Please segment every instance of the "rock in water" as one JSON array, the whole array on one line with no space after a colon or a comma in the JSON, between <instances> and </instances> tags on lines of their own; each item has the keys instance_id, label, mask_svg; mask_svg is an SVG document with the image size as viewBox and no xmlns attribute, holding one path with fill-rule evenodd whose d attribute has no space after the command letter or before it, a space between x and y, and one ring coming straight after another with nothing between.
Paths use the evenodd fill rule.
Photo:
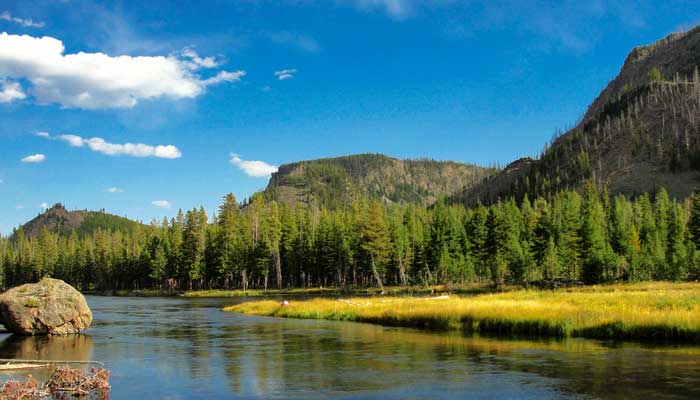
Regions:
<instances>
[{"instance_id":1,"label":"rock in water","mask_svg":"<svg viewBox=\"0 0 700 400\"><path fill-rule=\"evenodd\" d=\"M7 329L16 334L23 335L61 335L78 333L88 328L92 321L92 314L83 295L71 286L61 280L45 278L35 284L27 284L11 289L0 295L0 320Z\"/></svg>"}]
</instances>

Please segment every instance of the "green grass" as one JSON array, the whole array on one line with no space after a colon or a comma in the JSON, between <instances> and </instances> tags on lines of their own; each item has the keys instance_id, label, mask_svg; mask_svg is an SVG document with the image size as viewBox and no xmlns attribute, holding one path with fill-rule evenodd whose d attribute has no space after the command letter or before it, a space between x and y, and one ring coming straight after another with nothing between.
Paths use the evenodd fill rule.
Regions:
<instances>
[{"instance_id":1,"label":"green grass","mask_svg":"<svg viewBox=\"0 0 700 400\"><path fill-rule=\"evenodd\" d=\"M183 292L152 289L140 289L138 290L85 290L81 291L82 294L87 295L106 296L129 297L168 297L177 296Z\"/></svg>"},{"instance_id":2,"label":"green grass","mask_svg":"<svg viewBox=\"0 0 700 400\"><path fill-rule=\"evenodd\" d=\"M359 288L343 289L336 287L328 288L296 288L279 290L275 289L262 290L260 289L250 289L246 291L240 290L208 290L188 291L184 293L185 297L253 297L278 296L327 296L350 295L366 296L367 295L379 295L381 291L377 288ZM384 287L385 295L425 295L437 293L447 293L470 294L486 293L491 291L490 287L486 285L475 285L447 286L442 285L430 286L406 286L404 287L396 286ZM513 288L506 288L506 290L513 290Z\"/></svg>"},{"instance_id":3,"label":"green grass","mask_svg":"<svg viewBox=\"0 0 700 400\"><path fill-rule=\"evenodd\" d=\"M457 330L515 335L612 339L674 340L700 343L700 283L674 283L657 282L625 285L594 286L577 289L548 291L540 290L520 290L503 293L478 295L470 297L453 296L443 300L409 297L347 298L346 302L323 298L301 301L291 301L289 305L282 307L278 301L265 300L245 303L225 308L228 311L259 315L293 318L322 319L364 322L385 325L444 330Z\"/></svg>"}]
</instances>

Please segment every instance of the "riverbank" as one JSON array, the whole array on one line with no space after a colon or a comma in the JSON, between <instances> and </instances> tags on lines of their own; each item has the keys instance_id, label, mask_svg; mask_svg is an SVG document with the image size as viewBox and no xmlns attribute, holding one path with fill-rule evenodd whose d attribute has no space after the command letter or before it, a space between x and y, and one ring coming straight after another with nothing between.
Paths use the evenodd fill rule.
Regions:
<instances>
[{"instance_id":1,"label":"riverbank","mask_svg":"<svg viewBox=\"0 0 700 400\"><path fill-rule=\"evenodd\" d=\"M210 298L245 297L290 296L299 296L306 297L313 296L326 297L349 296L370 296L383 294L381 290L375 287L369 288L364 287L346 288L333 287L321 288L314 287L310 288L270 289L264 290L260 289L238 290L208 290L188 291L183 294L185 297ZM458 294L480 294L492 292L492 287L485 284L473 284L469 285L449 286L444 285L424 286L384 286L384 295L407 296L422 296L445 293ZM516 287L506 287L499 290L514 290Z\"/></svg>"},{"instance_id":2,"label":"riverbank","mask_svg":"<svg viewBox=\"0 0 700 400\"><path fill-rule=\"evenodd\" d=\"M181 290L163 290L153 289L125 290L81 291L85 295L128 297L165 297L180 296L192 298L227 298L250 297L273 297L277 296L292 297L310 297L315 296L322 297L391 295L400 296L424 296L438 294L456 294L469 295L490 293L495 290L488 284L470 284L465 285L401 286L385 286L383 294L379 288L373 287L355 287L351 288L329 287L322 288L316 287L307 288L267 289L268 290L255 288L246 290L234 289L236 290L222 289L196 290L185 291ZM517 290L519 286L506 286L498 289L499 292Z\"/></svg>"},{"instance_id":3,"label":"riverbank","mask_svg":"<svg viewBox=\"0 0 700 400\"><path fill-rule=\"evenodd\" d=\"M141 289L137 290L104 290L100 291L96 290L82 291L80 292L85 295L102 296L129 297L167 297L180 296L184 294L184 292L171 290L171 291L152 289Z\"/></svg>"},{"instance_id":4,"label":"riverbank","mask_svg":"<svg viewBox=\"0 0 700 400\"><path fill-rule=\"evenodd\" d=\"M402 297L350 298L338 300L320 298L301 301L291 301L285 307L276 301L264 300L245 303L225 308L225 311L276 317L337 320L363 322L385 325L444 330L539 336L611 339L675 340L700 343L700 283L678 283L654 282L648 283L608 285L556 290L522 290L493 294L484 294L468 297L451 296L436 298L410 298Z\"/></svg>"}]
</instances>

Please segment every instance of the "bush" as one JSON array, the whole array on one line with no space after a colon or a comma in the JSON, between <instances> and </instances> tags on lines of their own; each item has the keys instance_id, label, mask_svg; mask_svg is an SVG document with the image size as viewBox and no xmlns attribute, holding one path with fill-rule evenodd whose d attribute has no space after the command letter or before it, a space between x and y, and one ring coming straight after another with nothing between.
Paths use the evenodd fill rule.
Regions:
<instances>
[{"instance_id":1,"label":"bush","mask_svg":"<svg viewBox=\"0 0 700 400\"><path fill-rule=\"evenodd\" d=\"M648 76L651 82L660 82L664 80L660 70L654 67L649 71Z\"/></svg>"}]
</instances>

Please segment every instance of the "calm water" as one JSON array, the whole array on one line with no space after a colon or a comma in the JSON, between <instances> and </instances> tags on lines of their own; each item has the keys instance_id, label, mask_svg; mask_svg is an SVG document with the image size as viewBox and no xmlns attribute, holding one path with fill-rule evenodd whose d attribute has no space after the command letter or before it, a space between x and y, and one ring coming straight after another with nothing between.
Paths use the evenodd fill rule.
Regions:
<instances>
[{"instance_id":1,"label":"calm water","mask_svg":"<svg viewBox=\"0 0 700 400\"><path fill-rule=\"evenodd\" d=\"M237 399L288 398L321 399L333 398L362 399L511 398L515 399L572 398L648 398L700 398L700 347L654 347L631 343L615 344L587 340L545 341L503 340L338 322L290 320L244 316L221 312L220 308L238 300L165 298L125 298L89 297L88 301L95 316L93 327L84 335L61 338L20 338L0 334L0 358L102 360L111 371L112 399ZM0 375L1 381L10 375Z\"/></svg>"}]
</instances>

